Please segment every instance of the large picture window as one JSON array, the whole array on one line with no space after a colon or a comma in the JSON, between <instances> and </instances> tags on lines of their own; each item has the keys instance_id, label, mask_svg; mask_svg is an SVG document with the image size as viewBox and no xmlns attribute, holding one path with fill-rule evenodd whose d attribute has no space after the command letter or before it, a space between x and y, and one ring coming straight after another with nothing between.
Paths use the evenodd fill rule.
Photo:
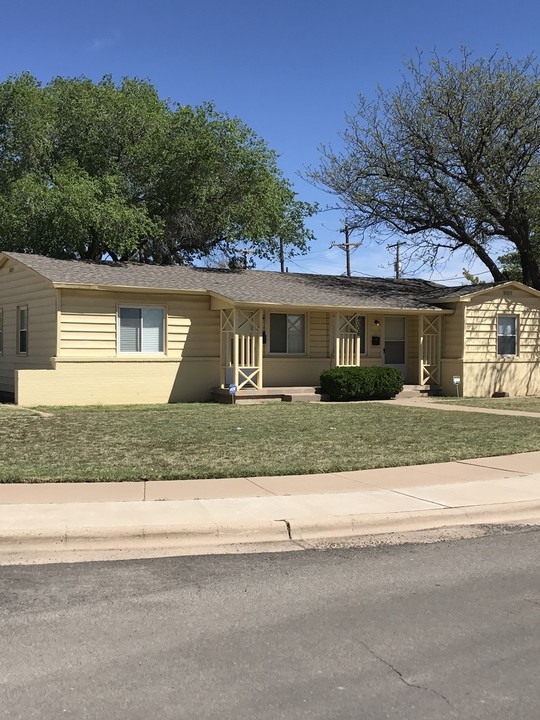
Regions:
<instances>
[{"instance_id":1,"label":"large picture window","mask_svg":"<svg viewBox=\"0 0 540 720\"><path fill-rule=\"evenodd\" d=\"M28 351L28 306L19 306L17 309L17 354L23 355L27 355Z\"/></svg>"},{"instance_id":2,"label":"large picture window","mask_svg":"<svg viewBox=\"0 0 540 720\"><path fill-rule=\"evenodd\" d=\"M518 354L518 320L517 316L509 315L498 315L497 336L497 354L504 356L512 356Z\"/></svg>"},{"instance_id":3,"label":"large picture window","mask_svg":"<svg viewBox=\"0 0 540 720\"><path fill-rule=\"evenodd\" d=\"M301 314L270 313L270 353L281 354L305 354L305 316Z\"/></svg>"},{"instance_id":4,"label":"large picture window","mask_svg":"<svg viewBox=\"0 0 540 720\"><path fill-rule=\"evenodd\" d=\"M141 353L150 354L163 353L164 343L164 312L162 308L138 307L120 307L119 312L119 352L124 353Z\"/></svg>"}]
</instances>

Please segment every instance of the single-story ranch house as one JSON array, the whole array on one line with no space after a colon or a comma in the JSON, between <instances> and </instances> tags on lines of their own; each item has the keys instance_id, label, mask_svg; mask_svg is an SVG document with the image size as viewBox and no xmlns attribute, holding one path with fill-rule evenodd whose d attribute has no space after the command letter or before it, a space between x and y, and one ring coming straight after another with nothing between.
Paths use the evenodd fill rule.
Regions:
<instances>
[{"instance_id":1,"label":"single-story ranch house","mask_svg":"<svg viewBox=\"0 0 540 720\"><path fill-rule=\"evenodd\" d=\"M0 395L23 406L75 404L152 403L208 400L214 388L264 388L318 385L321 371L332 366L361 365L387 365L401 370L406 384L440 388L444 394L455 394L454 376L461 378L460 393L469 396L487 396L504 391L513 396L540 395L540 292L516 282L459 287L447 287L423 280L400 280L282 273L250 270L234 271L128 264L93 263L52 259L36 255L0 252Z\"/></svg>"}]
</instances>

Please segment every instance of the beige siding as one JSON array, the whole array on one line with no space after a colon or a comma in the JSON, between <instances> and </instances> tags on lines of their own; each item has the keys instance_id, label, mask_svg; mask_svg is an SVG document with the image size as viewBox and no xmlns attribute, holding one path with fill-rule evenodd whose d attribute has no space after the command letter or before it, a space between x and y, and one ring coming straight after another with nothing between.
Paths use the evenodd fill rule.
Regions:
<instances>
[{"instance_id":1,"label":"beige siding","mask_svg":"<svg viewBox=\"0 0 540 720\"><path fill-rule=\"evenodd\" d=\"M0 270L0 306L3 310L3 352L0 356L0 394L14 394L14 374L17 369L47 368L52 366L50 360L56 353L56 292L50 283L34 272L13 260L9 260ZM16 351L17 345L17 306L28 306L28 355L18 355Z\"/></svg>"},{"instance_id":2,"label":"beige siding","mask_svg":"<svg viewBox=\"0 0 540 720\"><path fill-rule=\"evenodd\" d=\"M361 363L367 365L377 365L381 363L383 342L383 327L384 317L380 312L373 314L366 314L366 356L362 358ZM373 344L373 337L380 337L379 345ZM379 325L375 324L378 320Z\"/></svg>"},{"instance_id":3,"label":"beige siding","mask_svg":"<svg viewBox=\"0 0 540 720\"><path fill-rule=\"evenodd\" d=\"M465 394L465 387L466 373L464 369L463 359L443 359L441 361L441 390L444 395L452 396L456 396L457 394L456 386L453 381L453 376L459 376L461 379L461 383L459 386L459 394L461 395Z\"/></svg>"},{"instance_id":4,"label":"beige siding","mask_svg":"<svg viewBox=\"0 0 540 720\"><path fill-rule=\"evenodd\" d=\"M210 310L210 299L204 296L126 293L62 290L59 357L111 358L117 356L117 309L121 306L150 306L163 307L166 315L166 356L172 359L204 357L219 357L219 311ZM122 361L126 356L119 355Z\"/></svg>"},{"instance_id":5,"label":"beige siding","mask_svg":"<svg viewBox=\"0 0 540 720\"><path fill-rule=\"evenodd\" d=\"M465 334L466 346L465 359L470 361L485 360L492 362L497 360L497 316L502 314L519 316L519 344L518 353L520 360L538 360L540 356L540 299L518 289L510 290L511 295L503 295L504 290L500 289L481 296L467 306L465 316Z\"/></svg>"},{"instance_id":6,"label":"beige siding","mask_svg":"<svg viewBox=\"0 0 540 720\"><path fill-rule=\"evenodd\" d=\"M57 361L55 370L24 370L16 372L16 402L23 406L50 405L86 405L143 404L209 400L211 388L219 385L219 360L212 358L189 358L182 361L136 361L116 362L89 360L82 362L69 360Z\"/></svg>"},{"instance_id":7,"label":"beige siding","mask_svg":"<svg viewBox=\"0 0 540 720\"><path fill-rule=\"evenodd\" d=\"M524 361L517 358L501 358L491 362L481 361L465 362L463 369L463 395L468 396L486 397L490 396L495 392L508 392L510 396L540 396L540 361Z\"/></svg>"},{"instance_id":8,"label":"beige siding","mask_svg":"<svg viewBox=\"0 0 540 720\"><path fill-rule=\"evenodd\" d=\"M417 384L419 381L419 331L420 317L416 316L409 316L405 318L406 365L405 376L404 380L406 384Z\"/></svg>"},{"instance_id":9,"label":"beige siding","mask_svg":"<svg viewBox=\"0 0 540 720\"><path fill-rule=\"evenodd\" d=\"M450 360L460 359L463 357L464 345L464 310L465 306L462 304L457 304L455 311L452 315L442 315L442 322L441 354L443 359Z\"/></svg>"},{"instance_id":10,"label":"beige siding","mask_svg":"<svg viewBox=\"0 0 540 720\"><path fill-rule=\"evenodd\" d=\"M304 357L300 358L274 357L266 357L264 363L264 383L266 387L307 386L315 386L319 384L321 372L331 366L331 358L310 358Z\"/></svg>"},{"instance_id":11,"label":"beige siding","mask_svg":"<svg viewBox=\"0 0 540 720\"><path fill-rule=\"evenodd\" d=\"M540 299L521 289L515 288L499 288L478 297L465 307L465 341L463 394L471 396L489 396L496 392L508 392L511 396L540 395ZM497 355L497 318L500 314L515 315L519 318L518 353L515 357L501 357Z\"/></svg>"},{"instance_id":12,"label":"beige siding","mask_svg":"<svg viewBox=\"0 0 540 720\"><path fill-rule=\"evenodd\" d=\"M456 395L456 389L451 377L458 374L461 378L460 393L466 396L490 396L495 392L508 392L511 396L540 395L540 299L522 289L514 288L496 288L488 293L483 293L467 303L458 303L454 315L443 317L443 376L442 389L445 394ZM497 318L499 314L516 315L519 319L518 355L514 357L498 357L497 352Z\"/></svg>"},{"instance_id":13,"label":"beige siding","mask_svg":"<svg viewBox=\"0 0 540 720\"><path fill-rule=\"evenodd\" d=\"M309 340L308 345L310 358L325 358L329 356L330 343L329 332L329 314L324 312L311 312L308 319L309 335Z\"/></svg>"}]
</instances>

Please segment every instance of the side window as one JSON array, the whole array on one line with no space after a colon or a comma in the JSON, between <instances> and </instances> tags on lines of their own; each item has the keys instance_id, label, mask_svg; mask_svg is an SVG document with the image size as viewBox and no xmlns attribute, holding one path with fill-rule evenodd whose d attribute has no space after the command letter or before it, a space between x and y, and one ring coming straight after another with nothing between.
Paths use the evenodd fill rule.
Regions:
<instances>
[{"instance_id":1,"label":"side window","mask_svg":"<svg viewBox=\"0 0 540 720\"><path fill-rule=\"evenodd\" d=\"M305 315L299 314L270 313L270 353L283 354L305 354Z\"/></svg>"},{"instance_id":2,"label":"side window","mask_svg":"<svg viewBox=\"0 0 540 720\"><path fill-rule=\"evenodd\" d=\"M499 315L497 323L497 354L500 356L513 356L518 354L518 317L511 315Z\"/></svg>"},{"instance_id":3,"label":"side window","mask_svg":"<svg viewBox=\"0 0 540 720\"><path fill-rule=\"evenodd\" d=\"M19 306L17 309L17 341L16 345L17 349L17 354L24 355L28 354L28 306Z\"/></svg>"},{"instance_id":4,"label":"side window","mask_svg":"<svg viewBox=\"0 0 540 720\"><path fill-rule=\"evenodd\" d=\"M164 353L164 310L160 308L140 307L119 307L119 353L136 353L155 354Z\"/></svg>"}]
</instances>

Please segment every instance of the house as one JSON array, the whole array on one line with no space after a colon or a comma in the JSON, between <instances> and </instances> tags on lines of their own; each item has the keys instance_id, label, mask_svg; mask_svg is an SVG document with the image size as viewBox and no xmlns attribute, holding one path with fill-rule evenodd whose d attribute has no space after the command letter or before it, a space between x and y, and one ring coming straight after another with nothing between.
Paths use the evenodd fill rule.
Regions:
<instances>
[{"instance_id":1,"label":"house","mask_svg":"<svg viewBox=\"0 0 540 720\"><path fill-rule=\"evenodd\" d=\"M472 396L488 396L501 390L513 395L540 395L540 293L518 282L450 288L423 280L399 280L281 273L249 270L235 271L58 260L35 255L0 252L0 395L22 405L149 403L207 400L215 387L262 388L317 385L322 369L344 365L386 365L400 369L407 384L438 387L446 394L455 394L454 375L461 378L460 392Z\"/></svg>"}]
</instances>

